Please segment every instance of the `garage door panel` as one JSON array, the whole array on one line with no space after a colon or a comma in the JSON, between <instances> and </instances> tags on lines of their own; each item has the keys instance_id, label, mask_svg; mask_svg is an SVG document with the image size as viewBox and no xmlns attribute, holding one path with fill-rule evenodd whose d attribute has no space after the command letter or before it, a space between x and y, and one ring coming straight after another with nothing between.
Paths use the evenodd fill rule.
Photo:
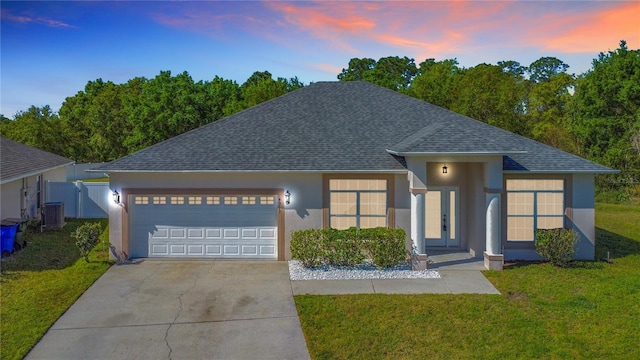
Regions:
<instances>
[{"instance_id":1,"label":"garage door panel","mask_svg":"<svg viewBox=\"0 0 640 360\"><path fill-rule=\"evenodd\" d=\"M188 196L152 195L138 201L131 201L130 222L130 236L132 257L183 257L277 258L277 200L275 196L231 196L229 201L236 199L237 204L224 204L225 196ZM214 204L217 198L218 204ZM184 203L172 203L172 201ZM267 201L260 199L264 197Z\"/></svg>"}]
</instances>

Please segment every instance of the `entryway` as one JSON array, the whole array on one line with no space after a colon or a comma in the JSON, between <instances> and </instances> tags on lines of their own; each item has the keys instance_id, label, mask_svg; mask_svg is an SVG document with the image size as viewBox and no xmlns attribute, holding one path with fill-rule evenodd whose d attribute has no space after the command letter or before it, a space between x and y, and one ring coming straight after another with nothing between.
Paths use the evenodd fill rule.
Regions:
<instances>
[{"instance_id":1,"label":"entryway","mask_svg":"<svg viewBox=\"0 0 640 360\"><path fill-rule=\"evenodd\" d=\"M459 247L460 229L460 205L459 187L449 186L447 187L429 187L428 191L425 195L425 234L427 247Z\"/></svg>"}]
</instances>

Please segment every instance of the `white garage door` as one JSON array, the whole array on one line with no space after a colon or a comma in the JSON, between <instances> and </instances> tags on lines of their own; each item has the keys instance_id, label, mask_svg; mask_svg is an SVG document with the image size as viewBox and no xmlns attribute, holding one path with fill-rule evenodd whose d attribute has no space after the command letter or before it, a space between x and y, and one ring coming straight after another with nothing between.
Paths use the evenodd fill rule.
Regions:
<instances>
[{"instance_id":1,"label":"white garage door","mask_svg":"<svg viewBox=\"0 0 640 360\"><path fill-rule=\"evenodd\" d=\"M130 217L129 223L132 257L198 257L221 258L260 258L277 259L277 195L159 195L131 195L129 199Z\"/></svg>"}]
</instances>

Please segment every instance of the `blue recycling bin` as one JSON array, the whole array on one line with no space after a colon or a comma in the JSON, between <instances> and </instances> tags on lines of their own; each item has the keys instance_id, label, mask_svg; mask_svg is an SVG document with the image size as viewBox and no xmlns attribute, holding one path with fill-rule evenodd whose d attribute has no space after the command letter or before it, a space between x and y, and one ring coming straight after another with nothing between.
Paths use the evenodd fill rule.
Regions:
<instances>
[{"instance_id":1,"label":"blue recycling bin","mask_svg":"<svg viewBox=\"0 0 640 360\"><path fill-rule=\"evenodd\" d=\"M14 250L14 244L16 232L20 223L12 225L4 225L0 226L1 230L1 242L0 249L2 257L6 257L10 255Z\"/></svg>"}]
</instances>

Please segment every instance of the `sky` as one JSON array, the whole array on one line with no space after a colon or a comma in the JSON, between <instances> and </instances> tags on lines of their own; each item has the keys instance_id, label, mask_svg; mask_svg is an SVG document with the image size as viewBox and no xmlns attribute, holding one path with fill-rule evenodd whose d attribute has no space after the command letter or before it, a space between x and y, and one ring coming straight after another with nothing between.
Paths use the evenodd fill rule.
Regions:
<instances>
[{"instance_id":1,"label":"sky","mask_svg":"<svg viewBox=\"0 0 640 360\"><path fill-rule=\"evenodd\" d=\"M418 64L428 58L439 60L456 58L462 67L472 67L481 63L495 64L502 60L515 60L526 66L542 57L553 56L570 65L568 72L578 74L589 70L598 53L616 50L623 38L630 49L640 49L640 1L351 1L73 1L2 1L0 23L0 113L11 118L19 111L26 111L31 105L40 106L48 105L57 112L65 99L83 90L87 82L98 78L120 84L140 75L151 79L166 69L175 74L187 71L195 81L214 79L216 75L242 84L255 71L269 71L275 77L290 78L296 76L304 83L337 80L337 76L352 58L411 57Z\"/></svg>"}]
</instances>

